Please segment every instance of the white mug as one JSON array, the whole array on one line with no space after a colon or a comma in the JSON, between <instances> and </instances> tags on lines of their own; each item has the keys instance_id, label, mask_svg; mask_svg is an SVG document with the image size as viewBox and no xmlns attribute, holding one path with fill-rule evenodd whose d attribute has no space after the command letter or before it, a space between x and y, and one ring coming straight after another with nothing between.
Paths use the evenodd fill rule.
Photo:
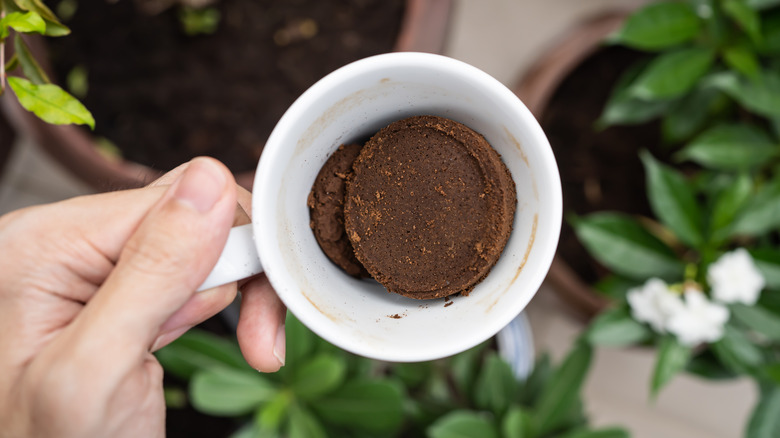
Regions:
<instances>
[{"instance_id":1,"label":"white mug","mask_svg":"<svg viewBox=\"0 0 780 438\"><path fill-rule=\"evenodd\" d=\"M556 250L562 218L562 199L559 173L548 140L530 112L511 91L495 79L473 66L439 55L406 52L374 56L344 66L319 81L298 98L276 125L260 158L253 188L252 224L233 229L219 262L201 290L264 271L283 302L301 322L330 343L354 353L379 360L406 362L432 360L461 352L493 336L523 310L542 284ZM435 115L455 120L482 134L501 155L517 186L517 207L512 234L498 262L468 296L454 296L446 307L444 299L417 300L390 293L376 281L354 279L329 260L320 248L309 225L307 197L323 163L342 144L365 140L389 123L414 115Z\"/></svg>"}]
</instances>

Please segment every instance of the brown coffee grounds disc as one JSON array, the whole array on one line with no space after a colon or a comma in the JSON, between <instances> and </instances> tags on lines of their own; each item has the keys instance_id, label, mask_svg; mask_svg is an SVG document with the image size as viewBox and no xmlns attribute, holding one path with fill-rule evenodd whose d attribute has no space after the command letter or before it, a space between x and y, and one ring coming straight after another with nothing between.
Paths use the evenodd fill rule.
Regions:
<instances>
[{"instance_id":1,"label":"brown coffee grounds disc","mask_svg":"<svg viewBox=\"0 0 780 438\"><path fill-rule=\"evenodd\" d=\"M320 170L309 195L307 203L310 209L310 224L316 239L323 251L332 261L351 275L357 277L367 277L368 273L356 258L353 247L345 233L344 220L344 205L346 185L346 180L352 172L352 165L362 148L359 144L341 145L328 159Z\"/></svg>"},{"instance_id":2,"label":"brown coffee grounds disc","mask_svg":"<svg viewBox=\"0 0 780 438\"><path fill-rule=\"evenodd\" d=\"M358 259L372 276L390 291L412 298L423 299L439 298L460 292L466 294L486 276L501 254L511 232L516 205L515 185L508 170L497 153L482 136L462 124L437 116L416 116L395 122L378 132L363 148L353 166L353 174L347 182L347 195L344 207L345 228Z\"/></svg>"}]
</instances>

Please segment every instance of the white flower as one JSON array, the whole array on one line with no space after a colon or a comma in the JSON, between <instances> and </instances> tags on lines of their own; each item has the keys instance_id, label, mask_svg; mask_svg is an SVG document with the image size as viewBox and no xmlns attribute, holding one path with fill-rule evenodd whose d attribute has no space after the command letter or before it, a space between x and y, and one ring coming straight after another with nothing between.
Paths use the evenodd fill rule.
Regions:
<instances>
[{"instance_id":1,"label":"white flower","mask_svg":"<svg viewBox=\"0 0 780 438\"><path fill-rule=\"evenodd\" d=\"M632 315L637 321L648 323L656 332L665 333L667 325L668 318L684 307L682 300L679 295L671 291L665 282L657 278L650 278L643 286L629 290L627 294L627 299L632 311Z\"/></svg>"},{"instance_id":2,"label":"white flower","mask_svg":"<svg viewBox=\"0 0 780 438\"><path fill-rule=\"evenodd\" d=\"M688 346L694 346L704 342L712 343L717 341L723 336L724 325L729 318L729 311L725 306L708 300L702 292L688 287L684 293L685 305L670 316L666 327L669 332L675 335L681 344Z\"/></svg>"},{"instance_id":3,"label":"white flower","mask_svg":"<svg viewBox=\"0 0 780 438\"><path fill-rule=\"evenodd\" d=\"M747 305L754 305L765 285L765 280L757 268L750 254L744 248L739 248L722 256L715 262L710 265L707 274L707 280L711 286L712 296L715 300L725 303L733 303L740 302Z\"/></svg>"}]
</instances>

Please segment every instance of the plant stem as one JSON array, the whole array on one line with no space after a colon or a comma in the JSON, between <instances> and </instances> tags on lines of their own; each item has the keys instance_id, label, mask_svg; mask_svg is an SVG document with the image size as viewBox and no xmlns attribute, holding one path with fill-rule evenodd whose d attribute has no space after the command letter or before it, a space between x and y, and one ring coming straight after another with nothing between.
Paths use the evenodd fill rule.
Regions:
<instances>
[{"instance_id":1,"label":"plant stem","mask_svg":"<svg viewBox=\"0 0 780 438\"><path fill-rule=\"evenodd\" d=\"M5 66L5 38L0 39L0 96L4 93L6 85L6 75L7 77ZM0 1L0 20L6 17L6 13L3 1Z\"/></svg>"}]
</instances>

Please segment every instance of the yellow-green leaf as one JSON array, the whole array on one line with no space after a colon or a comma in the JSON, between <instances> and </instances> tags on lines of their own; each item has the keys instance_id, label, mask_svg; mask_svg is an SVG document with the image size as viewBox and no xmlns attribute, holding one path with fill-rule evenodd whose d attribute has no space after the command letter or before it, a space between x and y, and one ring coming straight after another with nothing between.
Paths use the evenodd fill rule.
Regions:
<instances>
[{"instance_id":1,"label":"yellow-green leaf","mask_svg":"<svg viewBox=\"0 0 780 438\"><path fill-rule=\"evenodd\" d=\"M8 83L25 109L32 112L45 121L52 124L82 124L87 125L94 130L95 122L93 116L80 102L57 85L51 84L37 85L25 79L12 76L8 78Z\"/></svg>"},{"instance_id":2,"label":"yellow-green leaf","mask_svg":"<svg viewBox=\"0 0 780 438\"><path fill-rule=\"evenodd\" d=\"M15 55L26 77L34 84L46 84L51 82L46 73L37 61L33 56L20 34L16 34L14 40Z\"/></svg>"},{"instance_id":3,"label":"yellow-green leaf","mask_svg":"<svg viewBox=\"0 0 780 438\"><path fill-rule=\"evenodd\" d=\"M17 12L13 12L4 17L0 22L0 37L6 37L8 34L8 29L11 28L19 32L26 33L37 33L41 34L45 33L46 25L41 16L35 12L29 12L25 13Z\"/></svg>"}]
</instances>

